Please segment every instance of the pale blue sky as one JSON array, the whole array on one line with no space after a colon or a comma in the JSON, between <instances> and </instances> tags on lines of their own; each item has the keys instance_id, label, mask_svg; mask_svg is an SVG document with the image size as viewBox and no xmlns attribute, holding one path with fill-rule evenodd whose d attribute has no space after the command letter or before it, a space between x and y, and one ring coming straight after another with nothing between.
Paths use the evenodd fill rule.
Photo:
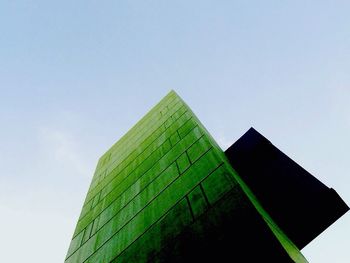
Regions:
<instances>
[{"instance_id":1,"label":"pale blue sky","mask_svg":"<svg viewBox=\"0 0 350 263\"><path fill-rule=\"evenodd\" d=\"M336 189L346 202L350 204L349 150L350 146L350 1L205 1L65 1L2 0L0 4L0 136L0 242L2 262L56 263L63 262L78 216L98 158L156 103L171 89L177 90L224 149L241 136L252 125L283 151L326 184ZM350 212L312 242L303 252L310 262L323 263L350 263Z\"/></svg>"}]
</instances>

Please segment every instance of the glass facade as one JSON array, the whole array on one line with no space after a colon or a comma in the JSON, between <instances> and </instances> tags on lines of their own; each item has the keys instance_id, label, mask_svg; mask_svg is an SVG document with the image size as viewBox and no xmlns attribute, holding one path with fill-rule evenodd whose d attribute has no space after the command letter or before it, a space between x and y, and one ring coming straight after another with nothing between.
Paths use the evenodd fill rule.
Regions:
<instances>
[{"instance_id":1,"label":"glass facade","mask_svg":"<svg viewBox=\"0 0 350 263\"><path fill-rule=\"evenodd\" d=\"M190 109L175 92L171 91L127 133L100 158L80 215L66 258L65 263L88 262L175 262L208 258L219 259L227 253L229 239L231 248L229 252L238 257L249 256L242 252L242 248L249 246L251 250L261 254L262 259L276 256L284 262L307 262L300 252L278 227L261 206L258 201L231 166L223 152ZM266 239L271 243L270 249L265 247Z\"/></svg>"}]
</instances>

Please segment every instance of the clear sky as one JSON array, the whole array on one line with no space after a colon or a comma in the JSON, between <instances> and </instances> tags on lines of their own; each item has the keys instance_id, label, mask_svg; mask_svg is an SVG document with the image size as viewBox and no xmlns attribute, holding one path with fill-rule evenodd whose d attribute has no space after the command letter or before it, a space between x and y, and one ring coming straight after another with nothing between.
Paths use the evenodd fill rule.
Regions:
<instances>
[{"instance_id":1,"label":"clear sky","mask_svg":"<svg viewBox=\"0 0 350 263\"><path fill-rule=\"evenodd\" d=\"M1 262L56 263L63 262L77 220L98 158L172 88L185 100L224 149L241 136L252 125L284 152L327 185L336 189L345 201L350 204L349 141L350 129L350 1L297 1L220 1L182 1L124 1L86 1L1 0L0 5L0 224ZM309 261L319 263L350 263L350 212L329 228L302 251Z\"/></svg>"}]
</instances>

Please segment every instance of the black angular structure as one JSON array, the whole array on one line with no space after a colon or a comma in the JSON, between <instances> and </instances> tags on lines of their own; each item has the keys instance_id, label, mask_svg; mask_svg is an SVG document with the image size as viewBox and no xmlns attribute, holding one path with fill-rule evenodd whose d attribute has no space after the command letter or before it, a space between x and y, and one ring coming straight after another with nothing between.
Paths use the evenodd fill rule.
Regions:
<instances>
[{"instance_id":1,"label":"black angular structure","mask_svg":"<svg viewBox=\"0 0 350 263\"><path fill-rule=\"evenodd\" d=\"M253 128L251 128L237 141L224 152L229 160L232 166L252 191L265 209L296 246L301 249L350 209L333 188L329 188L305 170L277 148L269 141Z\"/></svg>"}]
</instances>

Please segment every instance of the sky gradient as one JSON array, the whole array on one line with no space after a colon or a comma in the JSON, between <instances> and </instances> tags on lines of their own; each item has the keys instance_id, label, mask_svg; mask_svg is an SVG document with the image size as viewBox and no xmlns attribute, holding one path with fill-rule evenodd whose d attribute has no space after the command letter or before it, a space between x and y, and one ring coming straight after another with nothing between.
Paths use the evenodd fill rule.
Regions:
<instances>
[{"instance_id":1,"label":"sky gradient","mask_svg":"<svg viewBox=\"0 0 350 263\"><path fill-rule=\"evenodd\" d=\"M3 262L55 263L63 262L98 159L105 151L125 133L172 88L181 96L224 150L252 126L260 132L285 153L328 186L334 188L346 202L350 204L349 141L350 127L350 1L136 1L6 1L0 2L0 120L2 124L0 131L0 242ZM302 250L309 262L330 263L350 263L350 214L349 212Z\"/></svg>"}]
</instances>

